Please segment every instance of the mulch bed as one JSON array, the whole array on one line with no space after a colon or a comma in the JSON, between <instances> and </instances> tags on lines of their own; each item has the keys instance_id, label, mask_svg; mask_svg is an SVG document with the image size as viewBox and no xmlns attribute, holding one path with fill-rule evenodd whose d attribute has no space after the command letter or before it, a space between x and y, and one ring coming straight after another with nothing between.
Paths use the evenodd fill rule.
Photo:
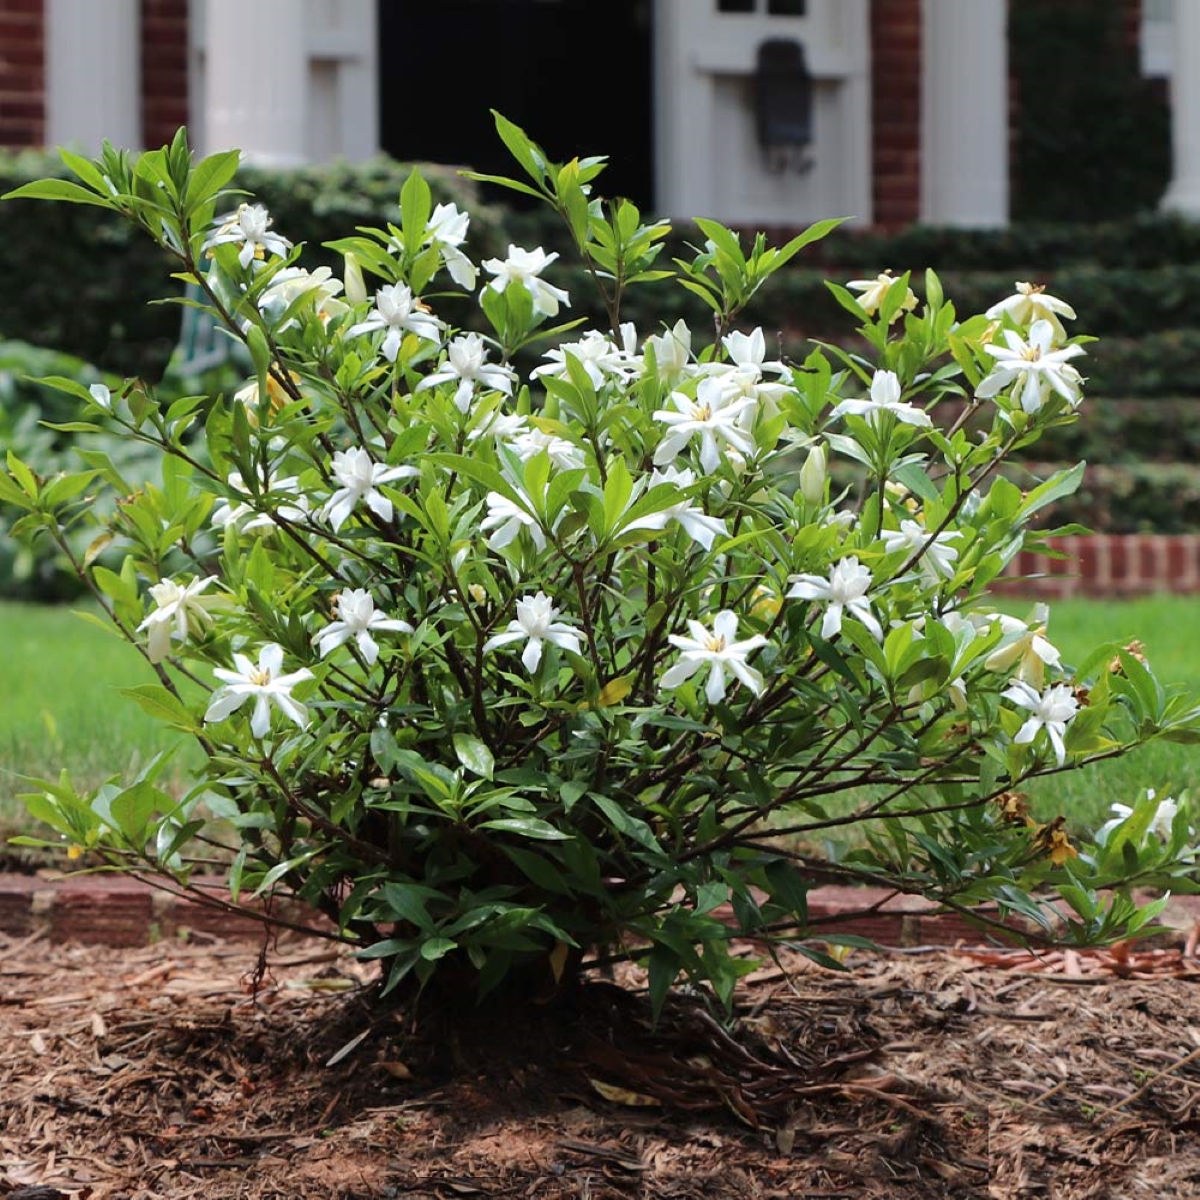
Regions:
<instances>
[{"instance_id":1,"label":"mulch bed","mask_svg":"<svg viewBox=\"0 0 1200 1200\"><path fill-rule=\"evenodd\" d=\"M1038 957L994 950L854 953L849 974L824 970L792 952L758 969L740 988L732 1038L685 996L651 1031L632 975L586 988L575 1014L461 1040L399 1011L367 1006L370 968L319 943L295 939L266 949L216 941L126 949L52 945L36 937L0 940L0 1196L5 1200L192 1200L414 1197L650 1198L875 1197L890 1200L984 1197L1193 1197L1200 1193L1200 969L1191 946Z\"/></svg>"}]
</instances>

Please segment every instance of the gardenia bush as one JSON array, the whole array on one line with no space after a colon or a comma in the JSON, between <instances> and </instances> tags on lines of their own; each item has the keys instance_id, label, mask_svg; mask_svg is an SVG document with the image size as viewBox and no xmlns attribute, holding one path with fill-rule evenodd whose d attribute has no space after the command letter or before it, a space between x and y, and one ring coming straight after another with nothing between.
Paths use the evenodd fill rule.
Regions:
<instances>
[{"instance_id":1,"label":"gardenia bush","mask_svg":"<svg viewBox=\"0 0 1200 1200\"><path fill-rule=\"evenodd\" d=\"M162 757L137 777L79 795L69 780L37 781L25 803L81 854L187 889L205 862L228 863L229 906L293 895L332 919L326 933L383 962L385 983L553 994L595 953L642 957L656 1005L681 974L727 1001L748 960L729 954L733 937L795 938L806 933L806 892L819 881L875 883L965 912L988 900L1049 930L1048 898L1075 912L1062 936L1079 943L1128 937L1154 916L1129 902L1127 885L1186 877L1189 812L1146 796L1092 840L1071 841L1068 814L1036 822L1019 791L1030 777L1072 769L1157 738L1194 740L1200 709L1164 691L1136 649L1104 648L1074 668L1060 661L1041 612L1025 622L993 612L986 589L1025 543L1038 512L1079 484L1079 467L1022 492L996 472L1006 455L1081 413L1087 338L1067 335L1072 308L1023 281L984 315L960 316L930 273L919 305L905 276L865 278L830 290L861 326L857 353L817 345L802 363L777 359L770 330L737 328L738 315L760 286L838 222L821 221L779 249L700 220L704 242L689 260L660 261L667 226L593 192L603 159L553 164L519 128L496 118L523 177L493 181L548 202L564 218L610 318L609 329L574 329L552 254L520 246L477 264L469 254L469 214L433 201L419 173L405 183L394 224L343 238L344 277L299 266L301 250L253 199L228 195L235 151L193 163L185 138L136 158L108 147L95 163L63 153L78 182L47 180L12 194L114 208L168 249L209 313L248 348L255 374L234 396L188 396L165 407L136 379L115 390L56 377L44 382L79 399L82 418L65 426L85 443L100 413L161 454L161 481L134 490L104 454L85 450L83 470L48 478L10 454L0 498L23 513L17 528L70 552L115 627L152 663L159 680L129 694L207 754L205 776L181 799L157 786ZM631 287L655 289L662 316L650 330L621 323L621 299ZM445 296L475 298L487 333L454 328L437 314ZM708 328L688 328L670 315L681 286L712 309ZM83 555L71 550L105 490L120 498ZM833 493L829 467L838 459L857 468L853 487ZM121 554L119 570L96 564L100 552Z\"/></svg>"}]
</instances>

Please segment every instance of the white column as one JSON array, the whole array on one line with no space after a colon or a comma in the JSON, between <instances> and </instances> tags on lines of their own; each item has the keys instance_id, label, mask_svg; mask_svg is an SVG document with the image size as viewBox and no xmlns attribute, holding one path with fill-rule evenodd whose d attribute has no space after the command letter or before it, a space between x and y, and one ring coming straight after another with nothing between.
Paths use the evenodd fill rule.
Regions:
<instances>
[{"instance_id":1,"label":"white column","mask_svg":"<svg viewBox=\"0 0 1200 1200\"><path fill-rule=\"evenodd\" d=\"M713 144L713 106L711 78L701 72L692 53L693 36L689 38L689 20L700 20L710 26L715 19L710 13L696 14L693 0L656 0L654 19L653 107L654 111L655 209L666 216L683 219L712 213L714 160L717 148Z\"/></svg>"},{"instance_id":2,"label":"white column","mask_svg":"<svg viewBox=\"0 0 1200 1200\"><path fill-rule=\"evenodd\" d=\"M1200 216L1200 4L1195 0L1175 0L1174 10L1173 63L1170 85L1173 164L1171 180L1161 207L1191 216Z\"/></svg>"},{"instance_id":3,"label":"white column","mask_svg":"<svg viewBox=\"0 0 1200 1200\"><path fill-rule=\"evenodd\" d=\"M122 148L140 148L142 139L140 81L140 0L45 0L46 102L46 142L51 145L65 145L97 153L104 138Z\"/></svg>"},{"instance_id":4,"label":"white column","mask_svg":"<svg viewBox=\"0 0 1200 1200\"><path fill-rule=\"evenodd\" d=\"M298 165L308 161L308 53L305 23L306 6L293 0L207 0L205 32L204 153L239 147L245 160L257 165L284 167Z\"/></svg>"},{"instance_id":5,"label":"white column","mask_svg":"<svg viewBox=\"0 0 1200 1200\"><path fill-rule=\"evenodd\" d=\"M922 221L965 227L1001 226L1007 224L1009 192L1008 62L1006 24L1007 4L1002 0L922 0Z\"/></svg>"}]
</instances>

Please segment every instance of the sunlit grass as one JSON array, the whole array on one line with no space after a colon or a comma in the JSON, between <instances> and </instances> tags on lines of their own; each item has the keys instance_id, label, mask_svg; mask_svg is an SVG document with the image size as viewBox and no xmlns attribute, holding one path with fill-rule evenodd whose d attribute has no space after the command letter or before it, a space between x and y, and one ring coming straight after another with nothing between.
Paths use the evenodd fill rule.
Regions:
<instances>
[{"instance_id":1,"label":"sunlit grass","mask_svg":"<svg viewBox=\"0 0 1200 1200\"><path fill-rule=\"evenodd\" d=\"M1141 642L1148 661L1162 685L1200 696L1200 637L1196 632L1196 618L1200 611L1200 597L1162 595L1124 601L1070 600L1052 604L1048 637L1062 652L1064 664L1076 663L1100 643L1114 641L1124 646L1135 640ZM1152 786L1163 795L1163 790L1200 792L1200 748L1160 742L1087 769L1042 779L1028 789L1039 813L1045 817L1062 813L1075 828L1093 829L1109 817L1112 802L1130 803ZM1021 616L1030 606L1008 603L1004 608Z\"/></svg>"},{"instance_id":2,"label":"sunlit grass","mask_svg":"<svg viewBox=\"0 0 1200 1200\"><path fill-rule=\"evenodd\" d=\"M112 775L129 775L155 754L175 744L176 737L144 713L119 690L153 680L151 669L123 640L89 623L69 608L0 604L0 638L8 675L0 700L0 828L20 827L24 819L16 795L25 789L19 776L55 777L65 767L80 788L94 786ZM1128 601L1062 601L1052 605L1049 635L1070 665L1101 643L1140 641L1157 676L1165 683L1200 695L1200 638L1194 631L1200 598L1161 596ZM1076 829L1093 829L1107 818L1112 802L1130 802L1147 788L1200 791L1200 749L1161 743L1085 770L1047 778L1028 789L1042 818L1062 813ZM199 749L186 741L170 770L168 784L179 786L200 763ZM1032 605L1008 600L1002 607L1023 616Z\"/></svg>"},{"instance_id":3,"label":"sunlit grass","mask_svg":"<svg viewBox=\"0 0 1200 1200\"><path fill-rule=\"evenodd\" d=\"M20 776L56 778L65 767L78 788L93 787L113 775L130 775L150 758L176 743L176 736L145 713L119 690L154 681L153 671L133 648L116 635L95 626L70 608L0 603L0 638L6 677L0 699L0 826L11 828L24 820L16 795L29 789ZM179 786L200 761L197 747L183 746L166 777L167 786Z\"/></svg>"}]
</instances>

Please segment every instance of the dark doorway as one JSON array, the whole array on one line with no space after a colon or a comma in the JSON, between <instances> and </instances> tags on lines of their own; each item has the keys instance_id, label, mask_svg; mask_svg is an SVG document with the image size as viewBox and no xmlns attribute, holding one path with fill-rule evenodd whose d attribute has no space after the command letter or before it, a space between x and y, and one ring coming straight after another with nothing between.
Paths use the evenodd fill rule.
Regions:
<instances>
[{"instance_id":1,"label":"dark doorway","mask_svg":"<svg viewBox=\"0 0 1200 1200\"><path fill-rule=\"evenodd\" d=\"M480 172L521 176L495 132L489 109L495 108L524 129L554 161L605 153L610 163L598 184L602 194L627 196L645 209L652 208L651 0L399 0L378 0L379 24L380 137L383 150L395 158L467 165ZM516 199L514 192L504 192L507 203Z\"/></svg>"}]
</instances>

